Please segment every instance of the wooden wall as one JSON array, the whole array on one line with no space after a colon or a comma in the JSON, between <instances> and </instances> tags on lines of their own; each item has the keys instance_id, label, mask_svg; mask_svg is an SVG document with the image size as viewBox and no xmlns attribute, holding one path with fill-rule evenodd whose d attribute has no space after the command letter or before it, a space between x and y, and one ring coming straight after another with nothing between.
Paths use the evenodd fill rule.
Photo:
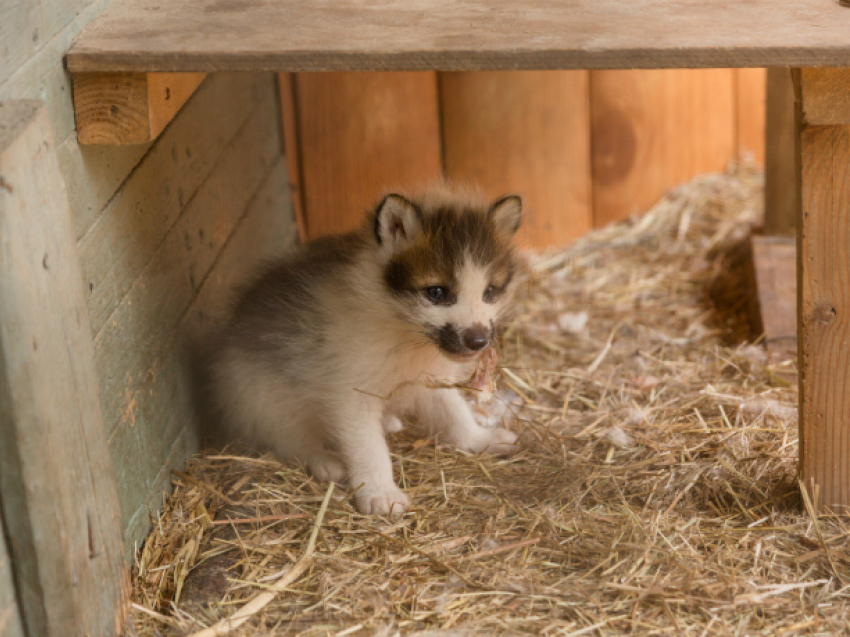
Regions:
<instances>
[{"instance_id":1,"label":"wooden wall","mask_svg":"<svg viewBox=\"0 0 850 637\"><path fill-rule=\"evenodd\" d=\"M259 259L294 245L295 235L281 145L276 78L270 74L218 74L209 77L154 144L119 147L79 146L76 139L69 78L63 68L62 57L79 30L110 3L102 0L25 0L0 7L0 99L45 99L71 206L95 345L102 409L117 480L128 552L143 538L169 484L170 468L182 465L187 454L198 448L198 432L191 414L184 351L187 333L197 334L220 317L227 290Z\"/></svg>"},{"instance_id":2,"label":"wooden wall","mask_svg":"<svg viewBox=\"0 0 850 637\"><path fill-rule=\"evenodd\" d=\"M386 73L378 83L368 74L298 74L283 95L284 109L289 111L290 160L297 178L294 190L305 193L299 200L305 238L351 228L362 221L366 207L388 190L426 183L443 171L451 179L475 183L491 196L512 192L523 194L528 214L520 239L527 246L562 245L594 228L647 210L668 189L700 173L723 170L731 159L747 159L763 163L765 82L764 69L720 70L533 71L404 74L404 81ZM439 129L439 140L434 138L435 121Z\"/></svg>"},{"instance_id":3,"label":"wooden wall","mask_svg":"<svg viewBox=\"0 0 850 637\"><path fill-rule=\"evenodd\" d=\"M1 509L0 511L0 637L24 637L23 627L20 615L14 581L11 561L6 547L6 538Z\"/></svg>"}]
</instances>

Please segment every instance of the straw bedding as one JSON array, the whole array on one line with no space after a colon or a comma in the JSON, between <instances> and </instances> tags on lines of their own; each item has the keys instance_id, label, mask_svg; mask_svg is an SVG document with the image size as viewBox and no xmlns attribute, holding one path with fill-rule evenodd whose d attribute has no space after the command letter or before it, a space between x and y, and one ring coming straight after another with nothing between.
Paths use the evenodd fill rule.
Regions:
<instances>
[{"instance_id":1,"label":"straw bedding","mask_svg":"<svg viewBox=\"0 0 850 637\"><path fill-rule=\"evenodd\" d=\"M312 480L302 468L232 449L212 451L192 458L180 474L135 564L133 602L127 635L188 635L229 616L258 594L271 601L230 633L236 635L646 635L826 635L850 631L850 554L847 549L848 518L836 515L809 516L815 494L802 494L796 480L797 427L794 361L771 360L753 339L747 313L746 241L762 205L760 175L742 169L697 179L667 194L648 215L594 232L563 251L531 256L515 320L502 337L497 391L479 415L521 433L521 451L507 458L466 455L417 436L411 427L391 437L396 475L415 504L401 519L368 518L355 512L347 487L336 487L323 507L329 488ZM300 577L286 576L297 563Z\"/></svg>"}]
</instances>

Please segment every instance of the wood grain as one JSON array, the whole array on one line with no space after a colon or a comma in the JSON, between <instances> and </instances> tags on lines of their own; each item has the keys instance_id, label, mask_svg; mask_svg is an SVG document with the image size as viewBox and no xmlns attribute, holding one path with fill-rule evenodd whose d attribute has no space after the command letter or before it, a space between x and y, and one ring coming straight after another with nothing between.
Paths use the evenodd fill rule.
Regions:
<instances>
[{"instance_id":1,"label":"wood grain","mask_svg":"<svg viewBox=\"0 0 850 637\"><path fill-rule=\"evenodd\" d=\"M306 236L310 238L351 230L364 222L367 211L386 191L420 186L436 179L441 173L439 118L436 73L326 73L322 74L298 74L295 86Z\"/></svg>"},{"instance_id":2,"label":"wood grain","mask_svg":"<svg viewBox=\"0 0 850 637\"><path fill-rule=\"evenodd\" d=\"M5 538L5 527L2 517L2 507L0 507L0 637L25 637L15 586L13 569Z\"/></svg>"},{"instance_id":3,"label":"wood grain","mask_svg":"<svg viewBox=\"0 0 850 637\"><path fill-rule=\"evenodd\" d=\"M850 505L850 400L850 254L850 217L846 203L850 198L850 126L816 126L805 128L801 134L802 212L800 230L798 264L801 290L799 312L801 418L800 424L801 475L810 493L817 491L820 506Z\"/></svg>"},{"instance_id":4,"label":"wood grain","mask_svg":"<svg viewBox=\"0 0 850 637\"><path fill-rule=\"evenodd\" d=\"M797 348L797 283L796 279L797 253L795 237L775 237L753 236L751 240L755 278L757 310L756 315L759 321L764 338L764 342L773 360L778 363L796 358Z\"/></svg>"},{"instance_id":5,"label":"wood grain","mask_svg":"<svg viewBox=\"0 0 850 637\"><path fill-rule=\"evenodd\" d=\"M797 212L799 208L799 182L797 177L799 150L799 140L795 112L795 98L790 69L782 68L770 68L767 77L765 189L764 234L773 236L794 235L797 229Z\"/></svg>"},{"instance_id":6,"label":"wood grain","mask_svg":"<svg viewBox=\"0 0 850 637\"><path fill-rule=\"evenodd\" d=\"M118 502L100 408L91 337L67 199L58 168L44 105L36 102L8 102L0 105L0 258L0 404L0 497L27 634L63 637L70 635L116 635L121 631L130 583L123 559Z\"/></svg>"},{"instance_id":7,"label":"wood grain","mask_svg":"<svg viewBox=\"0 0 850 637\"><path fill-rule=\"evenodd\" d=\"M477 70L532 69L751 67L778 65L805 66L850 65L850 13L833 0L752 0L721 3L692 0L661 2L654 0L582 0L555 3L544 0L409 0L405 2L329 0L317 2L298 0L185 0L165 3L160 0L117 0L83 32L68 54L67 63L71 72L170 72L234 70L298 71L333 70Z\"/></svg>"},{"instance_id":8,"label":"wood grain","mask_svg":"<svg viewBox=\"0 0 850 637\"><path fill-rule=\"evenodd\" d=\"M74 76L74 106L79 144L127 145L148 143L156 139L206 77L205 73L85 73Z\"/></svg>"},{"instance_id":9,"label":"wood grain","mask_svg":"<svg viewBox=\"0 0 850 637\"><path fill-rule=\"evenodd\" d=\"M701 173L723 170L736 151L734 86L735 75L732 69L709 70L591 71L592 151L594 202L594 225L599 226L643 212L650 208L666 190Z\"/></svg>"},{"instance_id":10,"label":"wood grain","mask_svg":"<svg viewBox=\"0 0 850 637\"><path fill-rule=\"evenodd\" d=\"M587 71L508 71L496 72L443 73L440 77L445 171L448 178L459 182L468 182L483 189L490 198L514 192L523 196L524 216L519 236L520 244L531 247L562 246L587 232L592 226L590 163L589 88Z\"/></svg>"},{"instance_id":11,"label":"wood grain","mask_svg":"<svg viewBox=\"0 0 850 637\"><path fill-rule=\"evenodd\" d=\"M292 204L299 237L302 242L307 240L307 232L302 189L301 162L301 145L298 127L295 91L295 73L279 73L278 80L282 128L283 151L285 156Z\"/></svg>"},{"instance_id":12,"label":"wood grain","mask_svg":"<svg viewBox=\"0 0 850 637\"><path fill-rule=\"evenodd\" d=\"M850 125L850 69L842 68L813 68L800 70L799 75L800 85L806 96L803 105L802 117L804 122L809 125Z\"/></svg>"},{"instance_id":13,"label":"wood grain","mask_svg":"<svg viewBox=\"0 0 850 637\"><path fill-rule=\"evenodd\" d=\"M750 69L735 69L736 83L735 87L736 115L737 157L739 161L750 161L760 166L764 166L765 158L766 79L767 69L760 68Z\"/></svg>"}]
</instances>

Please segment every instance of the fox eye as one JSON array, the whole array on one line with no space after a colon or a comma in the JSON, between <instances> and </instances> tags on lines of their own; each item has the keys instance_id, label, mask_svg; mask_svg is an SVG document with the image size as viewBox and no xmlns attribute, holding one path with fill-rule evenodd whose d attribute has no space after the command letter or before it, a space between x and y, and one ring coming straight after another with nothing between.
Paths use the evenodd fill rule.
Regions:
<instances>
[{"instance_id":1,"label":"fox eye","mask_svg":"<svg viewBox=\"0 0 850 637\"><path fill-rule=\"evenodd\" d=\"M434 303L439 303L446 300L447 295L447 291L445 287L441 286L431 286L427 288L426 287L425 292L428 298Z\"/></svg>"},{"instance_id":2,"label":"fox eye","mask_svg":"<svg viewBox=\"0 0 850 637\"><path fill-rule=\"evenodd\" d=\"M496 299L501 291L493 285L489 285L486 289L483 295L483 300L487 303L493 303Z\"/></svg>"}]
</instances>

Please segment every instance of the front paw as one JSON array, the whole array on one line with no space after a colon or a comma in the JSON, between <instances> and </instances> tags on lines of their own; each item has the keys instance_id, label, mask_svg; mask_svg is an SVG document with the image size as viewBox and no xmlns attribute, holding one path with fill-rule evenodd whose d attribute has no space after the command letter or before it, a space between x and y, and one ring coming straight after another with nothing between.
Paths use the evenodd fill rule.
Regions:
<instances>
[{"instance_id":1,"label":"front paw","mask_svg":"<svg viewBox=\"0 0 850 637\"><path fill-rule=\"evenodd\" d=\"M462 450L477 454L482 452L494 455L506 455L512 453L516 450L517 435L507 429L501 428L489 428L479 427L475 434L470 436L465 440L459 442L457 446Z\"/></svg>"},{"instance_id":2,"label":"front paw","mask_svg":"<svg viewBox=\"0 0 850 637\"><path fill-rule=\"evenodd\" d=\"M355 504L359 512L368 515L401 515L410 505L410 500L404 492L393 484L384 486L374 487L363 486L355 495Z\"/></svg>"}]
</instances>

